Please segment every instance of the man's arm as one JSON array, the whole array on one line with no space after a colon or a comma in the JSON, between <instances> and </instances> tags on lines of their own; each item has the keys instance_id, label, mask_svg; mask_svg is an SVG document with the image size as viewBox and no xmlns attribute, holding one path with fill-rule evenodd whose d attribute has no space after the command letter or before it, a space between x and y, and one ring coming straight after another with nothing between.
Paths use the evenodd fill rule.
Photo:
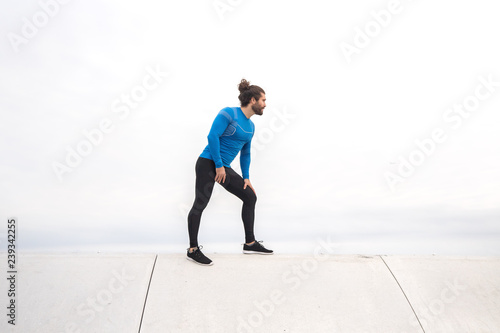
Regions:
<instances>
[{"instance_id":1,"label":"man's arm","mask_svg":"<svg viewBox=\"0 0 500 333\"><path fill-rule=\"evenodd\" d=\"M250 140L243 146L241 151L240 154L240 165L242 172L243 179L249 179L249 169L251 158L250 152L251 150L251 140Z\"/></svg>"},{"instance_id":2,"label":"man's arm","mask_svg":"<svg viewBox=\"0 0 500 333\"><path fill-rule=\"evenodd\" d=\"M221 168L223 165L220 154L220 137L224 132L229 124L232 122L232 118L230 114L223 108L218 114L215 119L213 123L210 131L207 137L209 146L210 152L217 168Z\"/></svg>"}]
</instances>

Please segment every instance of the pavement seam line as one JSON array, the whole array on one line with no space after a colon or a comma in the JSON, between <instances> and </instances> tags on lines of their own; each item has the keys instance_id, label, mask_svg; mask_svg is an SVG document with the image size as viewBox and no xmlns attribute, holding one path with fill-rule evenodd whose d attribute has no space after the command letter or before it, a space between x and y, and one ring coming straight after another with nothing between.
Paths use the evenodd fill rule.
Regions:
<instances>
[{"instance_id":1,"label":"pavement seam line","mask_svg":"<svg viewBox=\"0 0 500 333\"><path fill-rule=\"evenodd\" d=\"M412 305L402 287L390 268L380 254L379 256L386 266L393 277L397 283L399 287L407 301L419 324L423 332L425 333L425 331L414 309Z\"/></svg>"},{"instance_id":2,"label":"pavement seam line","mask_svg":"<svg viewBox=\"0 0 500 333\"><path fill-rule=\"evenodd\" d=\"M151 283L155 267L158 255L159 254L156 254L149 281L147 289L143 307L141 317L138 333L142 332L141 331L144 314L148 296Z\"/></svg>"}]
</instances>

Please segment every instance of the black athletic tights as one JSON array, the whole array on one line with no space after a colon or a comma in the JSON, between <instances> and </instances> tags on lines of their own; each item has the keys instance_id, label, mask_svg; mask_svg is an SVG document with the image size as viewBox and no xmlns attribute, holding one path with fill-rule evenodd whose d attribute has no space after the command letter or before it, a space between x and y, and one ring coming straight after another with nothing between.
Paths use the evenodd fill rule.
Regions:
<instances>
[{"instance_id":1,"label":"black athletic tights","mask_svg":"<svg viewBox=\"0 0 500 333\"><path fill-rule=\"evenodd\" d=\"M195 191L195 198L194 203L188 215L188 229L190 241L190 247L198 247L197 239L201 216L209 201L212 193L216 174L215 162L210 159L198 157L195 168L196 174ZM226 174L225 182L219 182L226 190L235 195L243 201L242 213L241 216L243 221L245 233L245 242L249 243L255 240L253 229L254 229L254 218L255 206L257 198L253 190L248 186L243 190L244 179L231 168L224 166Z\"/></svg>"}]
</instances>

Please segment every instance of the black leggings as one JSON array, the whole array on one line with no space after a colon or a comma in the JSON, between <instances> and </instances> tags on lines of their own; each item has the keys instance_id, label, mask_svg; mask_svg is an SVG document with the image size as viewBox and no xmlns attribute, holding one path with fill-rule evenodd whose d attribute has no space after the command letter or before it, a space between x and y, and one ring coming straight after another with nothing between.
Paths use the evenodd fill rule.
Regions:
<instances>
[{"instance_id":1,"label":"black leggings","mask_svg":"<svg viewBox=\"0 0 500 333\"><path fill-rule=\"evenodd\" d=\"M190 243L190 247L198 247L197 238L201 216L210 199L215 181L216 170L214 161L203 157L198 157L195 168L196 176L195 191L196 191L194 203L188 215L188 228ZM254 220L255 206L257 198L253 190L248 186L243 190L244 179L231 168L224 166L226 174L225 181L220 183L227 191L235 195L243 201L242 213L241 216L243 221L245 233L245 242L249 243L255 240L253 229L254 229Z\"/></svg>"}]
</instances>

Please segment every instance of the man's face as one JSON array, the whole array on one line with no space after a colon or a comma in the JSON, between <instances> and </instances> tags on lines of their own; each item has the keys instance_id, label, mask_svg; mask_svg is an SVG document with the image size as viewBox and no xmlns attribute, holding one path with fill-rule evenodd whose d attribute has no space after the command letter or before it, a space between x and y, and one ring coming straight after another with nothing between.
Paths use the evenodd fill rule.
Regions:
<instances>
[{"instance_id":1,"label":"man's face","mask_svg":"<svg viewBox=\"0 0 500 333\"><path fill-rule=\"evenodd\" d=\"M252 109L254 113L258 115L262 115L263 114L263 110L266 106L266 95L261 93L261 96L258 101L254 104L252 104Z\"/></svg>"}]
</instances>

